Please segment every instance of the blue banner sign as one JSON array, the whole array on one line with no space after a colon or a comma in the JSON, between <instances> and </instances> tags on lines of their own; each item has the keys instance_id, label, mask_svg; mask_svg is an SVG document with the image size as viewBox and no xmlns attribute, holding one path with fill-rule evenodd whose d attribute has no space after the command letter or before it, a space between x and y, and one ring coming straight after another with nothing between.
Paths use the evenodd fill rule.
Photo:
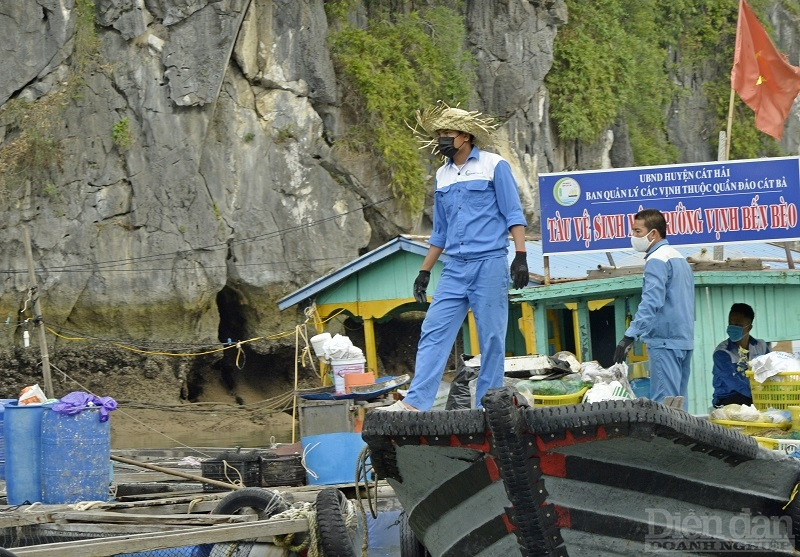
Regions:
<instances>
[{"instance_id":1,"label":"blue banner sign","mask_svg":"<svg viewBox=\"0 0 800 557\"><path fill-rule=\"evenodd\" d=\"M798 207L800 203L800 159L796 157L698 163L677 165L539 174L543 254L612 250L629 248L634 215L641 209L654 208L664 213L667 221L667 238L672 245L699 245L799 240Z\"/></svg>"}]
</instances>

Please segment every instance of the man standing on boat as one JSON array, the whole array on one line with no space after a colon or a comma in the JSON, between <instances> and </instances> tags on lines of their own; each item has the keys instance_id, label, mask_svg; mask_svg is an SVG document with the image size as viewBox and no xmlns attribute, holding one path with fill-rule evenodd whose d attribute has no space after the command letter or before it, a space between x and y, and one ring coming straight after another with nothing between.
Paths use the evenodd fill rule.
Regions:
<instances>
[{"instance_id":1,"label":"man standing on boat","mask_svg":"<svg viewBox=\"0 0 800 557\"><path fill-rule=\"evenodd\" d=\"M640 252L645 252L644 276L641 300L635 316L617 346L614 356L614 363L624 363L627 352L635 339L639 338L646 343L649 357L651 400L688 409L688 385L694 338L694 291L693 272L685 258L666 241L666 219L659 210L645 209L638 212L634 217L631 241L633 248Z\"/></svg>"},{"instance_id":2,"label":"man standing on boat","mask_svg":"<svg viewBox=\"0 0 800 557\"><path fill-rule=\"evenodd\" d=\"M444 251L449 255L422 325L415 366L415 374L405 399L383 409L391 411L414 410L429 410L432 406L453 345L469 309L473 311L477 326L481 357L481 365L476 387L476 405L480 407L482 398L490 388L498 388L503 386L506 332L508 317L509 269L507 259L509 232L513 238L516 253L509 270L514 288L523 288L529 281L524 234L526 224L516 184L507 161L499 155L482 150L490 145L495 124L487 117L441 103L417 114L417 124L424 132L427 144L435 147L447 161L436 172L433 214L433 231L429 241L430 246L413 287L414 298L420 303L427 302L427 289L431 270Z\"/></svg>"}]
</instances>

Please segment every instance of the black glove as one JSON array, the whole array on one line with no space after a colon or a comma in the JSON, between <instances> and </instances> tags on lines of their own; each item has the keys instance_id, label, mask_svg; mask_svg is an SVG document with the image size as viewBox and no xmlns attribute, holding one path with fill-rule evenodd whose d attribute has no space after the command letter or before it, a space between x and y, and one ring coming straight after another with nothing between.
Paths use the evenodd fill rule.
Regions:
<instances>
[{"instance_id":1,"label":"black glove","mask_svg":"<svg viewBox=\"0 0 800 557\"><path fill-rule=\"evenodd\" d=\"M622 363L625 361L627 352L632 344L634 340L632 337L624 336L619 342L615 350L614 357L614 364Z\"/></svg>"},{"instance_id":2,"label":"black glove","mask_svg":"<svg viewBox=\"0 0 800 557\"><path fill-rule=\"evenodd\" d=\"M529 272L526 257L526 251L517 251L510 268L510 272L514 289L520 289L527 285L529 281Z\"/></svg>"},{"instance_id":3,"label":"black glove","mask_svg":"<svg viewBox=\"0 0 800 557\"><path fill-rule=\"evenodd\" d=\"M414 283L413 288L413 292L415 300L420 303L425 303L427 300L426 290L430 279L430 271L420 270L419 274Z\"/></svg>"}]
</instances>

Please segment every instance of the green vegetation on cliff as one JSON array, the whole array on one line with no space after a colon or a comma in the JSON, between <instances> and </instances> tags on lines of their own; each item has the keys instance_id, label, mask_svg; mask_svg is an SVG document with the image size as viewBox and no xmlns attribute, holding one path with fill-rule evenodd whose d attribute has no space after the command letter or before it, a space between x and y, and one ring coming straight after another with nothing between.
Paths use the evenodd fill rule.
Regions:
<instances>
[{"instance_id":1,"label":"green vegetation on cliff","mask_svg":"<svg viewBox=\"0 0 800 557\"><path fill-rule=\"evenodd\" d=\"M636 164L643 165L677 162L677 149L667 141L666 118L671 103L683 93L676 84L676 76L704 77L707 71L714 77L703 84L703 90L717 130L725 130L730 96L730 72L732 65L739 3L728 0L593 0L566 0L570 23L559 28L554 48L554 64L545 81L551 96L551 116L562 139L591 141L620 118L627 122ZM775 141L756 130L752 111L736 98L732 134L731 158L747 158L778 154L779 148ZM768 0L752 0L748 3L759 15L764 13ZM717 133L709 133L709 140L716 145Z\"/></svg>"},{"instance_id":2,"label":"green vegetation on cliff","mask_svg":"<svg viewBox=\"0 0 800 557\"><path fill-rule=\"evenodd\" d=\"M472 60L465 47L466 32L462 16L451 8L439 6L397 15L390 19L388 13L383 13L362 30L345 22L349 1L325 3L329 14L339 18L340 28L330 34L330 42L335 61L347 84L353 88L358 95L345 94L344 99L349 99L356 114L364 115L360 125L350 132L347 142L354 149L373 149L391 175L391 190L411 213L418 213L423 207L426 189L426 169L417 143L405 123L414 124L414 111L441 99L453 104L466 102L473 80Z\"/></svg>"},{"instance_id":3,"label":"green vegetation on cliff","mask_svg":"<svg viewBox=\"0 0 800 557\"><path fill-rule=\"evenodd\" d=\"M725 130L730 96L730 79L739 3L731 0L566 0L569 22L559 27L554 46L554 63L545 80L550 96L550 115L561 139L591 142L617 121L626 122L636 165L676 163L680 153L667 134L667 116L687 90L678 82L703 80L702 89L715 130ZM390 172L393 191L413 213L420 209L424 200L424 161L404 123L412 118L415 109L440 99L463 103L474 84L473 60L465 49L466 31L462 5L454 9L428 2L426 8L415 9L416 3L373 0L365 3L368 25L362 29L348 23L358 3L353 0L325 2L329 18L339 26L329 35L337 69L358 100L351 103L355 114L365 114L361 125L349 134L350 146L372 149ZM736 97L733 121L731 159L781 154L779 143L755 129L753 112ZM776 0L750 0L750 4L769 31L765 8ZM777 0L783 9L799 11L789 0ZM717 132L709 131L708 139L716 149Z\"/></svg>"},{"instance_id":4,"label":"green vegetation on cliff","mask_svg":"<svg viewBox=\"0 0 800 557\"><path fill-rule=\"evenodd\" d=\"M76 24L74 46L71 58L70 71L66 80L66 86L56 90L34 101L15 99L7 102L0 116L0 126L6 127L6 139L0 147L0 195L7 204L30 193L52 195L56 192L51 173L60 169L63 159L63 150L59 135L62 114L71 100L79 94L83 84L83 75L99 66L100 43L95 26L95 6L92 0L75 0ZM114 134L119 133L115 127Z\"/></svg>"}]
</instances>

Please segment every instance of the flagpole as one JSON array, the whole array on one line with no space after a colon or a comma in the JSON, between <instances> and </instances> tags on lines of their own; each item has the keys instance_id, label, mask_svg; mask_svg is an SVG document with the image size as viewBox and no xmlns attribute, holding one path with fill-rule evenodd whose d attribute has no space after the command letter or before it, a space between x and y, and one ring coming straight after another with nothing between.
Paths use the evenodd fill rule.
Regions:
<instances>
[{"instance_id":1,"label":"flagpole","mask_svg":"<svg viewBox=\"0 0 800 557\"><path fill-rule=\"evenodd\" d=\"M730 95L728 116L727 118L726 137L725 160L730 160L731 135L733 114L734 102L734 98L735 92L733 88L731 88Z\"/></svg>"}]
</instances>

